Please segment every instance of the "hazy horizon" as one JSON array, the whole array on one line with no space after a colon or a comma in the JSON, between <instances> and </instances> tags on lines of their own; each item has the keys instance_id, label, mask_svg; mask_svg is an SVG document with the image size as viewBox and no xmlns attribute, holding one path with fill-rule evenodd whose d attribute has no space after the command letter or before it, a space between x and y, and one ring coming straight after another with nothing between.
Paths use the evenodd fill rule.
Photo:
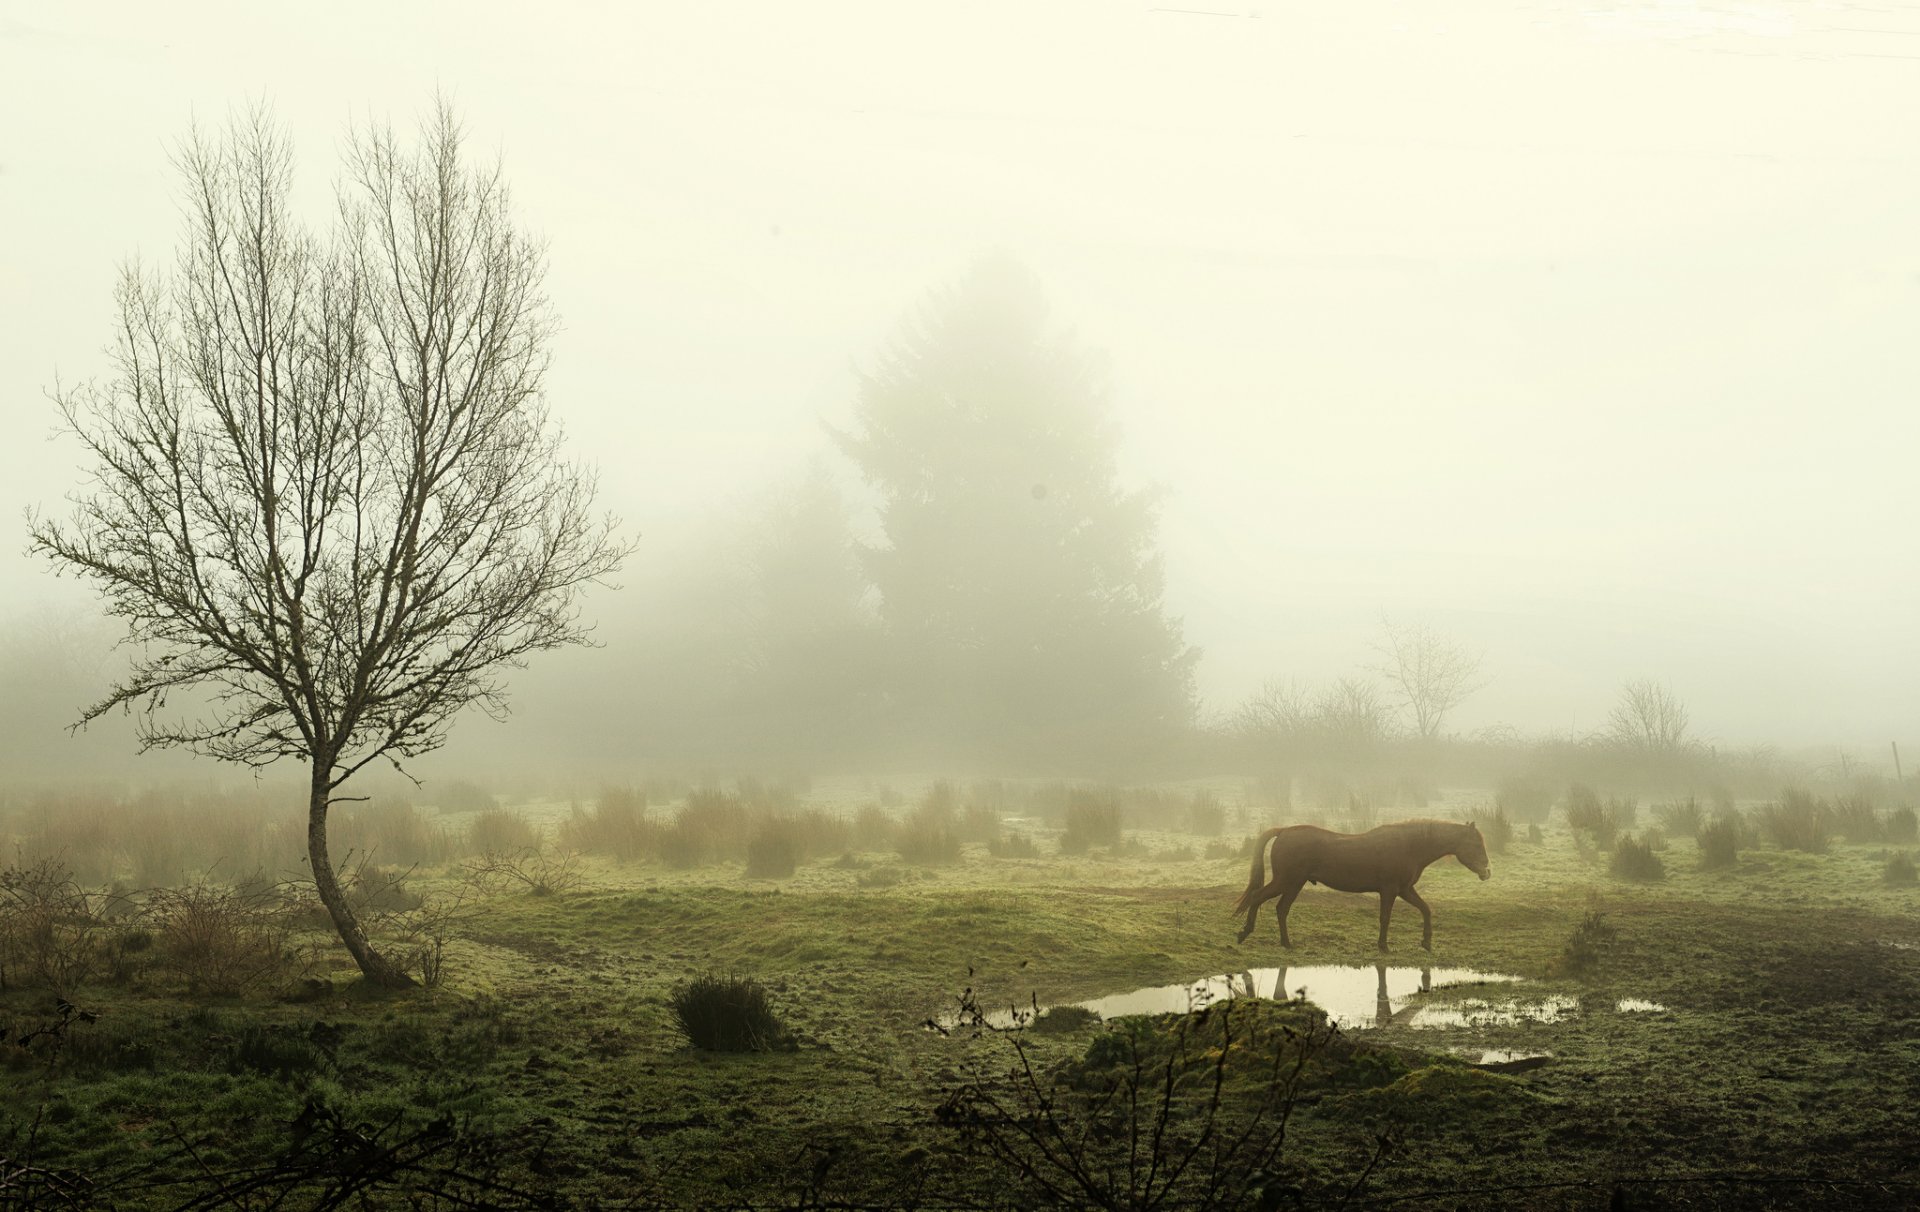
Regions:
<instances>
[{"instance_id":1,"label":"hazy horizon","mask_svg":"<svg viewBox=\"0 0 1920 1212\"><path fill-rule=\"evenodd\" d=\"M1909 481L1920 434L1920 144L1905 117L1920 98L1920 15L1797 5L1586 7L1478 3L1437 16L1377 4L1238 16L1089 4L977 7L938 16L892 7L571 10L536 26L505 6L441 14L349 6L318 27L272 11L237 29L124 5L0 20L10 135L0 146L0 204L12 227L0 280L7 347L0 476L16 542L0 546L0 622L73 614L90 599L25 555L24 509L59 511L82 478L43 389L105 373L113 284L122 261L170 262L181 231L170 151L189 130L264 100L295 138L306 219L324 227L344 129L369 114L409 130L440 88L462 114L474 149L499 152L520 220L549 240L549 291L560 320L548 401L639 546L614 591L586 599L610 647L634 636L640 602L758 493L826 457L857 500L856 477L826 439L908 310L992 250L1025 263L1082 345L1107 351L1125 481L1161 485L1167 607L1202 652L1196 679L1207 708L1229 710L1270 679L1329 680L1372 662L1382 617L1428 626L1484 653L1488 684L1448 721L1451 732L1504 724L1543 733L1596 731L1626 679L1654 677L1689 704L1696 733L1721 744L1874 745L1913 740L1920 606ZM585 654L564 654L525 675L528 708L551 713ZM455 723L454 740L503 735L476 714Z\"/></svg>"}]
</instances>

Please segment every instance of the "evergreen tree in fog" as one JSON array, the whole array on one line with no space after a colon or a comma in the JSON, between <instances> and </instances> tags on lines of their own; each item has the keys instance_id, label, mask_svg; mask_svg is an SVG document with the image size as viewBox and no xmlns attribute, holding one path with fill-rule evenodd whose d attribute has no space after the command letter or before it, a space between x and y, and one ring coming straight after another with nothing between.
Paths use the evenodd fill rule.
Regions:
<instances>
[{"instance_id":1,"label":"evergreen tree in fog","mask_svg":"<svg viewBox=\"0 0 1920 1212\"><path fill-rule=\"evenodd\" d=\"M864 552L865 567L878 591L886 678L903 738L927 756L1036 764L1138 757L1193 719L1195 650L1164 610L1155 495L1118 486L1115 455L1118 442L1101 361L1049 323L1047 305L1030 273L997 257L978 262L958 283L919 306L861 386L851 428L836 437L878 494L883 539Z\"/></svg>"}]
</instances>

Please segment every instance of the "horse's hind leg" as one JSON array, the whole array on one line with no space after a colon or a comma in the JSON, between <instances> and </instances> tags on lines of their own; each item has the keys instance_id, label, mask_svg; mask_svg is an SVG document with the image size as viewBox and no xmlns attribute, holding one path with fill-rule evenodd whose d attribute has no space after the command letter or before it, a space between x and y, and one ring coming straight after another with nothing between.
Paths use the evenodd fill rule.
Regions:
<instances>
[{"instance_id":1,"label":"horse's hind leg","mask_svg":"<svg viewBox=\"0 0 1920 1212\"><path fill-rule=\"evenodd\" d=\"M1247 908L1245 920L1236 942L1244 942L1256 929L1258 911L1265 902L1276 894L1276 884L1269 883L1254 894Z\"/></svg>"}]
</instances>

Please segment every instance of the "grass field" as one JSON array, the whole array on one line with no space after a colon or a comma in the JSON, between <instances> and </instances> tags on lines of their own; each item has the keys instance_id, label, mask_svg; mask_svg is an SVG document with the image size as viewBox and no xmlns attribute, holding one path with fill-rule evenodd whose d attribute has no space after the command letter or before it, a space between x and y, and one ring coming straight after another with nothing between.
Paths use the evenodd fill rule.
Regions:
<instances>
[{"instance_id":1,"label":"grass field","mask_svg":"<svg viewBox=\"0 0 1920 1212\"><path fill-rule=\"evenodd\" d=\"M336 948L320 947L313 982L225 998L191 994L153 948L66 992L81 1020L20 1046L19 1033L60 1020L52 990L14 987L2 996L0 1155L96 1184L72 1196L105 1207L169 1207L279 1156L321 1128L385 1147L408 1139L442 1163L472 1144L466 1168L503 1184L488 1198L512 1204L520 1193L578 1206L1033 1205L1032 1177L990 1157L941 1110L958 1092L1018 1091L1003 1080L1022 1048L1046 1083L1083 1081L1126 1039L1161 1040L1141 1053L1152 1077L1176 1022L1004 1033L926 1028L969 988L983 1005L1056 1004L1274 965L1374 965L1375 899L1310 888L1292 911L1295 948L1283 957L1271 911L1243 947L1230 908L1247 868L1211 838L1130 830L1123 846L1066 858L1041 828L1035 858L997 858L969 843L957 863L918 868L880 851L813 860L784 880L746 879L738 862L687 869L585 858L577 887L550 895L501 887L453 932L440 985L399 996L362 992ZM1433 954L1419 951L1419 915L1400 907L1389 962L1511 974L1519 983L1437 989L1414 1004L1471 1008L1434 1026L1353 1031L1318 1059L1293 1108L1282 1152L1234 1193L1249 1206L1598 1207L1912 1206L1920 1190L1920 894L1884 881L1885 846L1835 844L1824 854L1749 846L1729 870L1702 871L1691 837L1666 842L1658 883L1613 878L1606 851L1578 843L1558 814L1534 843L1520 830L1483 884L1449 858L1420 885L1436 914ZM674 989L707 972L756 977L791 1035L777 1050L723 1055L690 1048L669 1005ZM1487 1049L1548 1056L1524 1073L1489 1072L1464 1063ZM413 875L417 890L454 887L453 865ZM1499 1011L1550 1000L1565 1011L1541 1022ZM1256 1078L1231 1069L1229 1104Z\"/></svg>"}]
</instances>

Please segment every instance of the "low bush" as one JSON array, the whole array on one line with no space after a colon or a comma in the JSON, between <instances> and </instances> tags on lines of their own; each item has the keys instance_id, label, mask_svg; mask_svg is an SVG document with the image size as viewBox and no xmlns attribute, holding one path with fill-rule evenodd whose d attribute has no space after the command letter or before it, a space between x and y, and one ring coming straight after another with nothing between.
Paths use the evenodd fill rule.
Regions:
<instances>
[{"instance_id":1,"label":"low bush","mask_svg":"<svg viewBox=\"0 0 1920 1212\"><path fill-rule=\"evenodd\" d=\"M1622 836L1615 847L1610 869L1612 875L1618 878L1642 882L1656 882L1664 879L1665 873L1664 865L1647 837L1637 840L1629 836Z\"/></svg>"},{"instance_id":2,"label":"low bush","mask_svg":"<svg viewBox=\"0 0 1920 1212\"><path fill-rule=\"evenodd\" d=\"M1031 837L1023 833L1010 833L989 843L989 851L993 857L1007 859L1033 859L1039 857L1039 850Z\"/></svg>"},{"instance_id":3,"label":"low bush","mask_svg":"<svg viewBox=\"0 0 1920 1212\"><path fill-rule=\"evenodd\" d=\"M915 811L900 827L895 836L895 850L908 863L924 866L950 864L960 860L962 843L958 834L939 812L931 812L923 808Z\"/></svg>"},{"instance_id":4,"label":"low bush","mask_svg":"<svg viewBox=\"0 0 1920 1212\"><path fill-rule=\"evenodd\" d=\"M749 878L778 879L791 877L796 872L799 843L790 822L776 820L763 823L747 845L745 874Z\"/></svg>"},{"instance_id":5,"label":"low bush","mask_svg":"<svg viewBox=\"0 0 1920 1212\"><path fill-rule=\"evenodd\" d=\"M773 1011L765 987L750 977L706 973L674 989L669 998L677 1027L694 1047L709 1051L736 1052L770 1051L790 1046L790 1036Z\"/></svg>"},{"instance_id":6,"label":"low bush","mask_svg":"<svg viewBox=\"0 0 1920 1212\"><path fill-rule=\"evenodd\" d=\"M1568 791L1566 817L1569 828L1577 834L1589 834L1594 848L1608 849L1620 832L1631 827L1637 809L1632 800L1610 800L1603 802L1593 790L1581 784L1573 784Z\"/></svg>"},{"instance_id":7,"label":"low bush","mask_svg":"<svg viewBox=\"0 0 1920 1212\"><path fill-rule=\"evenodd\" d=\"M1080 854L1095 846L1117 847L1123 838L1119 803L1109 794L1077 789L1070 794L1065 813L1065 831L1061 840L1061 852L1065 854Z\"/></svg>"},{"instance_id":8,"label":"low bush","mask_svg":"<svg viewBox=\"0 0 1920 1212\"><path fill-rule=\"evenodd\" d=\"M444 813L480 813L495 809L498 803L492 794L474 782L463 779L454 779L435 791L436 806Z\"/></svg>"},{"instance_id":9,"label":"low bush","mask_svg":"<svg viewBox=\"0 0 1920 1212\"><path fill-rule=\"evenodd\" d=\"M1694 796L1688 796L1685 800L1670 802L1658 805L1654 809L1655 817L1668 835L1679 837L1694 837L1705 819L1702 807Z\"/></svg>"},{"instance_id":10,"label":"low bush","mask_svg":"<svg viewBox=\"0 0 1920 1212\"><path fill-rule=\"evenodd\" d=\"M894 848L898 825L891 813L877 803L870 803L861 806L854 815L852 826L853 838L861 849L871 851L885 851Z\"/></svg>"},{"instance_id":11,"label":"low bush","mask_svg":"<svg viewBox=\"0 0 1920 1212\"><path fill-rule=\"evenodd\" d=\"M160 947L195 992L217 996L236 996L270 985L285 983L300 957L291 944L295 918L287 901L274 889L225 887L202 881L153 892L148 906Z\"/></svg>"},{"instance_id":12,"label":"low bush","mask_svg":"<svg viewBox=\"0 0 1920 1212\"><path fill-rule=\"evenodd\" d=\"M1906 852L1896 852L1888 856L1883 869L1883 881L1890 886L1911 886L1920 881L1920 869L1917 869L1913 856Z\"/></svg>"},{"instance_id":13,"label":"low bush","mask_svg":"<svg viewBox=\"0 0 1920 1212\"><path fill-rule=\"evenodd\" d=\"M1729 869L1736 864L1741 838L1741 824L1736 814L1719 813L1709 822L1698 827L1695 838L1700 857L1700 867L1705 870Z\"/></svg>"},{"instance_id":14,"label":"low bush","mask_svg":"<svg viewBox=\"0 0 1920 1212\"><path fill-rule=\"evenodd\" d=\"M658 855L661 826L646 816L647 795L632 788L606 787L589 806L574 805L567 821L560 823L557 839L562 846L586 853L603 854L624 861L633 861Z\"/></svg>"},{"instance_id":15,"label":"low bush","mask_svg":"<svg viewBox=\"0 0 1920 1212\"><path fill-rule=\"evenodd\" d=\"M1803 788L1787 788L1778 802L1764 805L1757 814L1760 828L1778 848L1814 853L1824 853L1829 849L1832 819L1830 807Z\"/></svg>"},{"instance_id":16,"label":"low bush","mask_svg":"<svg viewBox=\"0 0 1920 1212\"><path fill-rule=\"evenodd\" d=\"M511 810L499 808L490 808L475 815L469 825L467 839L468 852L478 854L499 853L538 848L540 841L539 830L522 815Z\"/></svg>"},{"instance_id":17,"label":"low bush","mask_svg":"<svg viewBox=\"0 0 1920 1212\"><path fill-rule=\"evenodd\" d=\"M1497 786L1495 796L1496 808L1505 812L1511 821L1529 823L1544 823L1548 817L1553 803L1553 792L1545 782L1531 777L1516 776L1502 779Z\"/></svg>"},{"instance_id":18,"label":"low bush","mask_svg":"<svg viewBox=\"0 0 1920 1212\"><path fill-rule=\"evenodd\" d=\"M98 897L81 887L65 864L52 858L0 868L0 991L12 987L44 988L66 996L86 982L102 959L101 934L104 923L98 911Z\"/></svg>"},{"instance_id":19,"label":"low bush","mask_svg":"<svg viewBox=\"0 0 1920 1212\"><path fill-rule=\"evenodd\" d=\"M1606 920L1605 911L1595 908L1589 910L1572 932L1555 966L1558 971L1574 975L1583 975L1595 969L1616 947L1618 939L1616 928Z\"/></svg>"},{"instance_id":20,"label":"low bush","mask_svg":"<svg viewBox=\"0 0 1920 1212\"><path fill-rule=\"evenodd\" d=\"M963 841L985 844L994 842L1000 836L1001 824L999 813L988 807L976 804L969 806L959 814L956 831Z\"/></svg>"},{"instance_id":21,"label":"low bush","mask_svg":"<svg viewBox=\"0 0 1920 1212\"><path fill-rule=\"evenodd\" d=\"M1223 832L1226 822L1226 809L1212 792L1204 789L1196 791L1186 814L1186 831L1199 837L1217 837Z\"/></svg>"},{"instance_id":22,"label":"low bush","mask_svg":"<svg viewBox=\"0 0 1920 1212\"><path fill-rule=\"evenodd\" d=\"M1886 840L1895 844L1912 844L1920 840L1920 818L1911 807L1901 807L1889 813L1886 823Z\"/></svg>"},{"instance_id":23,"label":"low bush","mask_svg":"<svg viewBox=\"0 0 1920 1212\"><path fill-rule=\"evenodd\" d=\"M1511 841L1513 833L1513 822L1503 807L1496 806L1492 813L1484 816L1479 822L1480 828L1488 850L1493 853L1500 853L1506 850Z\"/></svg>"},{"instance_id":24,"label":"low bush","mask_svg":"<svg viewBox=\"0 0 1920 1212\"><path fill-rule=\"evenodd\" d=\"M1850 794L1836 798L1832 803L1829 817L1830 827L1849 843L1862 844L1883 842L1887 840L1887 824L1877 809L1865 795Z\"/></svg>"}]
</instances>

